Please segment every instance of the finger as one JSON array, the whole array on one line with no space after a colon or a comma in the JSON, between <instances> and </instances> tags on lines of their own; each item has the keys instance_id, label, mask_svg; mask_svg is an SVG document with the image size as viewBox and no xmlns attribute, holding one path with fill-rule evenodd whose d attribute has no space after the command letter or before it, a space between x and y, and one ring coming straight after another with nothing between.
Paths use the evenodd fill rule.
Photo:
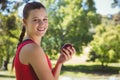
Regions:
<instances>
[{"instance_id":1,"label":"finger","mask_svg":"<svg viewBox=\"0 0 120 80\"><path fill-rule=\"evenodd\" d=\"M63 47L63 52L67 55L69 56L70 52L69 53L68 49L64 49Z\"/></svg>"},{"instance_id":2,"label":"finger","mask_svg":"<svg viewBox=\"0 0 120 80\"><path fill-rule=\"evenodd\" d=\"M68 58L68 57L64 51L62 51L62 54L64 57L66 61Z\"/></svg>"},{"instance_id":3,"label":"finger","mask_svg":"<svg viewBox=\"0 0 120 80\"><path fill-rule=\"evenodd\" d=\"M70 48L69 47L67 48L71 56L74 54L74 51Z\"/></svg>"},{"instance_id":4,"label":"finger","mask_svg":"<svg viewBox=\"0 0 120 80\"><path fill-rule=\"evenodd\" d=\"M75 55L76 51L74 47L73 46L72 49Z\"/></svg>"},{"instance_id":5,"label":"finger","mask_svg":"<svg viewBox=\"0 0 120 80\"><path fill-rule=\"evenodd\" d=\"M63 49L63 52L65 52L65 55L67 56L67 60L69 58L71 58L70 51L69 53L68 49Z\"/></svg>"}]
</instances>

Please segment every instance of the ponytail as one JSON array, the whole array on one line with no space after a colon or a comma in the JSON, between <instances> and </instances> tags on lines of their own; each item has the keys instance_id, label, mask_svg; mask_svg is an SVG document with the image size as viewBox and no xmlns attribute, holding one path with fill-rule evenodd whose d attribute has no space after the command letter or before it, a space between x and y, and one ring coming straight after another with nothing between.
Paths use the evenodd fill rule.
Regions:
<instances>
[{"instance_id":1,"label":"ponytail","mask_svg":"<svg viewBox=\"0 0 120 80\"><path fill-rule=\"evenodd\" d=\"M18 44L17 45L17 49L18 47L21 43L24 37L26 29L25 30L25 26L23 26L22 31L20 35ZM13 70L14 66L14 62L15 56L12 63L12 67L11 72Z\"/></svg>"},{"instance_id":2,"label":"ponytail","mask_svg":"<svg viewBox=\"0 0 120 80\"><path fill-rule=\"evenodd\" d=\"M26 29L25 31L25 26L23 26L22 31L20 35L19 40L17 47L19 46L19 45L22 41L24 37L25 33Z\"/></svg>"}]
</instances>

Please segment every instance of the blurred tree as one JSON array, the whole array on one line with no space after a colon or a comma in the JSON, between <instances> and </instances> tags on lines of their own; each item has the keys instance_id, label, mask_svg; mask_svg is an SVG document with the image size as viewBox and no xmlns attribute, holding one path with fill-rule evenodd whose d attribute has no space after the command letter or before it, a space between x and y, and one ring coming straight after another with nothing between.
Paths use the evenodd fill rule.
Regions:
<instances>
[{"instance_id":1,"label":"blurred tree","mask_svg":"<svg viewBox=\"0 0 120 80\"><path fill-rule=\"evenodd\" d=\"M97 27L96 28L96 33L95 33L93 41L90 42L92 43L90 43L92 47L92 49L89 56L90 58L90 60L95 61L97 58L102 64L102 66L104 66L111 62L118 62L120 58L120 53L118 52L120 48L119 43L120 45L120 12L116 13L118 14L115 14L107 16L102 16L102 24ZM120 9L120 0L113 0L115 1L111 4L112 8L119 7Z\"/></svg>"},{"instance_id":2,"label":"blurred tree","mask_svg":"<svg viewBox=\"0 0 120 80\"><path fill-rule=\"evenodd\" d=\"M120 0L114 0L114 1L111 6L114 7L112 8L119 7L120 9Z\"/></svg>"},{"instance_id":3,"label":"blurred tree","mask_svg":"<svg viewBox=\"0 0 120 80\"><path fill-rule=\"evenodd\" d=\"M47 34L44 38L45 43L43 43L43 44L45 48L48 52L53 54L58 53L59 50L60 52L60 47L65 43L72 43L75 47L77 50L78 54L80 54L82 47L82 45L86 45L88 42L92 40L92 34L94 33L89 32L89 29L100 23L101 19L100 15L96 13L96 9L95 9L93 0L86 0L86 2L83 2L83 0L76 0L72 1L68 0L56 0L58 1L53 0L51 5L48 6L49 18L49 29Z\"/></svg>"},{"instance_id":4,"label":"blurred tree","mask_svg":"<svg viewBox=\"0 0 120 80\"><path fill-rule=\"evenodd\" d=\"M6 9L7 5L6 2L7 4L7 0L0 0L1 8L2 10Z\"/></svg>"},{"instance_id":5,"label":"blurred tree","mask_svg":"<svg viewBox=\"0 0 120 80\"><path fill-rule=\"evenodd\" d=\"M90 45L92 46L91 59L94 57L93 61L94 60L97 59L101 62L103 67L105 66L106 63L106 65L110 62L116 62L120 60L120 51L119 53L120 48L119 43L120 45L120 25L113 26L107 25L109 26L99 25L96 29L96 34L94 35L94 39L95 40L91 41Z\"/></svg>"},{"instance_id":6,"label":"blurred tree","mask_svg":"<svg viewBox=\"0 0 120 80\"><path fill-rule=\"evenodd\" d=\"M21 6L24 2L17 0L19 1L15 0L17 1L5 0L0 0L0 5L1 5L0 9L1 7L0 12L5 14L6 15L17 10L19 6Z\"/></svg>"},{"instance_id":7,"label":"blurred tree","mask_svg":"<svg viewBox=\"0 0 120 80\"><path fill-rule=\"evenodd\" d=\"M0 48L0 57L1 55L3 59L2 60L4 59L4 63L2 67L4 70L7 70L7 66L9 62L11 56L13 56L15 52L15 48L17 43L18 37L17 37L19 34L20 27L18 26L21 26L21 21L20 23L19 17L18 19L16 13L11 13L11 14L7 16L1 15L0 14L1 18L0 29L1 30L0 33L1 38L0 39L1 44L0 45L1 45Z\"/></svg>"},{"instance_id":8,"label":"blurred tree","mask_svg":"<svg viewBox=\"0 0 120 80\"><path fill-rule=\"evenodd\" d=\"M101 17L100 15L96 13L96 9L93 0L76 0L72 1L68 0L41 0L41 2L45 4L48 11L49 17L49 29L46 36L43 39L44 42L42 44L44 48L47 52L48 53L50 53L50 55L54 55L58 53L59 53L61 46L65 43L72 43L75 47L76 48L78 53L76 54L80 54L80 53L82 49L82 45L86 45L88 43L92 40L92 36L94 33L95 32L90 32L90 29L95 27L96 25L101 23ZM14 1L12 2L8 0L7 0L0 2L1 3L4 8L1 9L6 11L11 14L12 12L16 11L17 8L24 2L35 1L33 0L23 0L23 2L18 1ZM9 35L14 37L17 35L13 35L9 34ZM11 23L9 20L6 22ZM3 5L4 3L6 6ZM15 29L14 26L13 29ZM11 6L13 7L8 7ZM9 33L8 31L7 33Z\"/></svg>"},{"instance_id":9,"label":"blurred tree","mask_svg":"<svg viewBox=\"0 0 120 80\"><path fill-rule=\"evenodd\" d=\"M114 14L112 19L114 23L114 25L116 25L120 24L120 11L118 14Z\"/></svg>"},{"instance_id":10,"label":"blurred tree","mask_svg":"<svg viewBox=\"0 0 120 80\"><path fill-rule=\"evenodd\" d=\"M15 0L17 1L5 0L0 0L1 9L0 10L0 18L1 16L0 23L0 38L1 36L0 41L0 58L1 62L0 63L0 67L2 64L2 69L7 70L7 66L9 62L11 56L12 57L14 55L16 47L16 45L18 41L19 32L21 32L18 30L22 29L19 27L22 26L22 22L19 20L22 19L18 17L17 12L18 7L22 5L24 3L26 3L31 0L25 0L21 1L17 0L19 1ZM3 62L4 59L4 64Z\"/></svg>"}]
</instances>

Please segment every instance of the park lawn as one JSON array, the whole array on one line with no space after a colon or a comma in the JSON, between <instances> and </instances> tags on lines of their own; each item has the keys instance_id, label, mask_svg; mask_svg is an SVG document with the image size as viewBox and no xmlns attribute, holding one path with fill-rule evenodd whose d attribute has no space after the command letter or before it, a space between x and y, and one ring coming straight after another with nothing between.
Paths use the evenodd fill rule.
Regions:
<instances>
[{"instance_id":1,"label":"park lawn","mask_svg":"<svg viewBox=\"0 0 120 80\"><path fill-rule=\"evenodd\" d=\"M119 80L120 78L120 63L111 63L107 65L109 66L103 69L102 70L99 62L94 63L92 62L83 62L85 63L74 64L66 63L63 65L60 77L60 80L110 80L111 78L115 78L112 80ZM0 71L0 80L15 80L15 75L14 70L12 73L11 70L11 64L9 64L8 69L10 70L6 71ZM53 60L53 65L55 64Z\"/></svg>"},{"instance_id":2,"label":"park lawn","mask_svg":"<svg viewBox=\"0 0 120 80\"><path fill-rule=\"evenodd\" d=\"M113 63L109 64L109 66L105 68L100 68L102 67L98 64L100 63L95 63L89 62L91 63L87 63L76 65L68 65L68 64L63 66L61 74L63 76L65 76L70 79L67 80L120 80L120 64L118 63Z\"/></svg>"}]
</instances>

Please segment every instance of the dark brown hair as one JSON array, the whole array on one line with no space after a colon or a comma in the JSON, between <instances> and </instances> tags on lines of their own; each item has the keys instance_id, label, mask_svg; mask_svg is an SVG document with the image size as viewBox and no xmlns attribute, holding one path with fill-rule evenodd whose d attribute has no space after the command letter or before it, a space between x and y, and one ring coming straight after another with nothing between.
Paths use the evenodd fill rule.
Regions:
<instances>
[{"instance_id":1,"label":"dark brown hair","mask_svg":"<svg viewBox=\"0 0 120 80\"><path fill-rule=\"evenodd\" d=\"M23 11L23 18L26 19L29 17L29 13L31 10L43 8L45 9L44 5L43 5L39 2L29 2L31 3L27 3L24 8ZM25 26L23 26L19 39L19 41L17 47L18 49L18 47L21 43L22 42L26 31ZM14 61L15 57L14 56L12 67L12 71L14 66Z\"/></svg>"}]
</instances>

